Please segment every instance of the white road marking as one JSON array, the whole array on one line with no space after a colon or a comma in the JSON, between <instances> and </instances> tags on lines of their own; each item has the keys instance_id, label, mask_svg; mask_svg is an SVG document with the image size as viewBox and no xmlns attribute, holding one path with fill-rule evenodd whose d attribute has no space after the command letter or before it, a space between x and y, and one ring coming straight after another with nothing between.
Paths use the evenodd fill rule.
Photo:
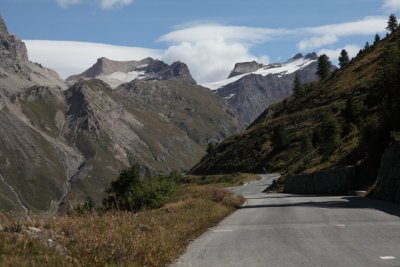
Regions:
<instances>
[{"instance_id":1,"label":"white road marking","mask_svg":"<svg viewBox=\"0 0 400 267\"><path fill-rule=\"evenodd\" d=\"M334 226L341 227L345 227L347 225L343 224L337 224Z\"/></svg>"},{"instance_id":2,"label":"white road marking","mask_svg":"<svg viewBox=\"0 0 400 267\"><path fill-rule=\"evenodd\" d=\"M380 259L385 260L390 260L397 259L395 257L391 256L381 256Z\"/></svg>"},{"instance_id":3,"label":"white road marking","mask_svg":"<svg viewBox=\"0 0 400 267\"><path fill-rule=\"evenodd\" d=\"M223 229L219 230L214 230L212 231L216 233L217 232L231 232L234 230L227 229L223 230Z\"/></svg>"}]
</instances>

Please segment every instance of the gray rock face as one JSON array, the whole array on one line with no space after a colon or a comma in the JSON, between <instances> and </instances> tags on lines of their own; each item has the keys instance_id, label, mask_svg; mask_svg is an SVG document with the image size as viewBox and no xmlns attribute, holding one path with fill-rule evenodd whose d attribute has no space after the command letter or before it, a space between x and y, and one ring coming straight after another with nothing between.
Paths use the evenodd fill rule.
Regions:
<instances>
[{"instance_id":1,"label":"gray rock face","mask_svg":"<svg viewBox=\"0 0 400 267\"><path fill-rule=\"evenodd\" d=\"M193 140L200 145L205 146L210 142L219 142L227 138L230 134L241 130L242 128L237 115L230 106L220 99L207 89L182 80L150 81L137 79L129 83L124 84L114 90L129 99L135 100L145 105L148 110L155 110L162 115L165 120L171 122L187 134Z\"/></svg>"},{"instance_id":2,"label":"gray rock face","mask_svg":"<svg viewBox=\"0 0 400 267\"><path fill-rule=\"evenodd\" d=\"M395 202L400 203L400 143L396 142L389 146L385 152L382 158L378 176L375 186L370 195L371 197L383 200Z\"/></svg>"},{"instance_id":3,"label":"gray rock face","mask_svg":"<svg viewBox=\"0 0 400 267\"><path fill-rule=\"evenodd\" d=\"M28 61L27 50L25 44L13 35L9 35L5 22L0 15L0 41L1 39L0 46L0 65L4 67L8 68L19 63L23 63Z\"/></svg>"},{"instance_id":4,"label":"gray rock face","mask_svg":"<svg viewBox=\"0 0 400 267\"><path fill-rule=\"evenodd\" d=\"M111 60L103 57L98 59L96 63L91 67L89 69L78 75L74 75L67 78L67 81L71 81L76 80L80 78L95 78L101 75L108 75L117 72L125 72L125 73L141 69L143 69L143 67L147 68L147 65L153 62L155 60L148 58L138 61L117 61Z\"/></svg>"},{"instance_id":5,"label":"gray rock face","mask_svg":"<svg viewBox=\"0 0 400 267\"><path fill-rule=\"evenodd\" d=\"M236 63L234 69L233 69L228 77L229 78L243 74L244 74L256 71L264 66L264 65L255 61L251 61L253 62Z\"/></svg>"},{"instance_id":6,"label":"gray rock face","mask_svg":"<svg viewBox=\"0 0 400 267\"><path fill-rule=\"evenodd\" d=\"M188 82L196 86L196 82L191 75L187 65L181 62L175 62L169 66L168 65L156 72L150 69L146 71L149 73L154 72L157 80L165 80L176 79ZM146 79L149 80L149 78ZM151 66L150 64L149 67Z\"/></svg>"},{"instance_id":7,"label":"gray rock face","mask_svg":"<svg viewBox=\"0 0 400 267\"><path fill-rule=\"evenodd\" d=\"M265 76L256 74L249 74L234 82L228 84L217 90L216 93L219 97L224 98L236 111L245 125L249 125L253 121L269 106L284 99L292 94L294 78L297 74L302 83L306 83L314 81L319 78L316 74L317 66L317 55L314 53L303 57L300 53L288 61L288 63L301 59L309 60L313 62L291 74L280 73L270 74ZM261 69L258 67L271 69L276 68L281 68L284 64L271 64L266 66L253 62L248 63L237 63L230 76L254 72L256 70Z\"/></svg>"},{"instance_id":8,"label":"gray rock face","mask_svg":"<svg viewBox=\"0 0 400 267\"><path fill-rule=\"evenodd\" d=\"M28 88L37 85L41 85L53 87L59 87L63 89L66 87L63 80L59 78L58 73L43 67L39 64L35 64L29 61L27 51L25 44L14 35L10 35L5 24L0 15L0 87L12 93L19 91L23 88Z\"/></svg>"}]
</instances>

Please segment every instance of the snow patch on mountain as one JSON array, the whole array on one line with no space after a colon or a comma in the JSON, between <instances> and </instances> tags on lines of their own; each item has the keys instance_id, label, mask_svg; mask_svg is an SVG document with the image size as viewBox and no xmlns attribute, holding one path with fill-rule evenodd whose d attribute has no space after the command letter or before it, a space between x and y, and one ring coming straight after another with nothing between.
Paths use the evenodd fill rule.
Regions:
<instances>
[{"instance_id":1,"label":"snow patch on mountain","mask_svg":"<svg viewBox=\"0 0 400 267\"><path fill-rule=\"evenodd\" d=\"M146 72L144 71L132 71L127 73L121 72L115 72L109 75L102 75L95 77L101 80L110 85L110 87L114 89L121 85L122 84L130 82L134 80L135 79L143 79L147 77ZM140 67L144 68L147 66L145 65L137 67L140 68Z\"/></svg>"},{"instance_id":2,"label":"snow patch on mountain","mask_svg":"<svg viewBox=\"0 0 400 267\"><path fill-rule=\"evenodd\" d=\"M282 64L273 64L265 66L261 68L256 71L243 74L239 75L223 80L205 84L201 85L212 90L217 90L229 84L237 81L248 75L253 74L265 76L272 74L287 75L291 74L306 67L316 61L311 59L303 58L299 58L301 59L291 60L286 63Z\"/></svg>"}]
</instances>

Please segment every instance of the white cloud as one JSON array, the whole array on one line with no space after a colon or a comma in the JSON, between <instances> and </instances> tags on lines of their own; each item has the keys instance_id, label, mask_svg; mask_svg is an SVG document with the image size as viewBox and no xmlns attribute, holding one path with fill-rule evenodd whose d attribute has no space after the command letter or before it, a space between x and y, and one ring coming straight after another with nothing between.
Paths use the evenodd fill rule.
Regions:
<instances>
[{"instance_id":1,"label":"white cloud","mask_svg":"<svg viewBox=\"0 0 400 267\"><path fill-rule=\"evenodd\" d=\"M113 8L126 6L131 4L135 1L133 0L97 0L99 3L102 9L109 9ZM69 6L75 5L79 4L83 2L83 0L57 0L57 3L62 7L66 8Z\"/></svg>"},{"instance_id":2,"label":"white cloud","mask_svg":"<svg viewBox=\"0 0 400 267\"><path fill-rule=\"evenodd\" d=\"M298 43L298 49L302 51L309 50L321 47L327 45L336 43L339 40L337 36L333 35L324 35L320 37L317 37L307 38Z\"/></svg>"},{"instance_id":3,"label":"white cloud","mask_svg":"<svg viewBox=\"0 0 400 267\"><path fill-rule=\"evenodd\" d=\"M325 35L327 34L339 37L347 36L360 35L369 35L385 31L387 21L386 17L379 16L375 17L367 17L361 20L343 23L326 25L317 27L307 28L303 29L310 34L321 35Z\"/></svg>"},{"instance_id":4,"label":"white cloud","mask_svg":"<svg viewBox=\"0 0 400 267\"><path fill-rule=\"evenodd\" d=\"M127 60L139 60L150 57L161 59L162 52L159 50L135 47L130 47L93 43L65 41L30 40L25 40L30 60L34 62L38 62L57 71L64 79L73 74L79 74L94 64L99 57L106 57L113 60L118 60L122 61Z\"/></svg>"},{"instance_id":5,"label":"white cloud","mask_svg":"<svg viewBox=\"0 0 400 267\"><path fill-rule=\"evenodd\" d=\"M60 6L65 8L69 6L74 5L81 3L82 0L57 0L57 2Z\"/></svg>"},{"instance_id":6,"label":"white cloud","mask_svg":"<svg viewBox=\"0 0 400 267\"><path fill-rule=\"evenodd\" d=\"M385 0L383 5L382 7L386 10L391 11L395 11L400 10L400 0Z\"/></svg>"},{"instance_id":7,"label":"white cloud","mask_svg":"<svg viewBox=\"0 0 400 267\"><path fill-rule=\"evenodd\" d=\"M320 55L325 54L329 57L332 62L336 64L338 60L338 58L342 50L345 49L348 53L350 58L353 57L355 57L360 50L362 48L357 45L352 44L348 45L347 45L344 47L336 49L322 49L317 53Z\"/></svg>"},{"instance_id":8,"label":"white cloud","mask_svg":"<svg viewBox=\"0 0 400 267\"><path fill-rule=\"evenodd\" d=\"M162 59L169 63L179 60L185 62L188 66L192 74L199 83L205 83L225 79L236 63L245 61L258 60L255 56L251 55L247 47L239 43L229 43L223 40L201 40L203 41L191 42L183 42L179 44L170 46L165 52Z\"/></svg>"},{"instance_id":9,"label":"white cloud","mask_svg":"<svg viewBox=\"0 0 400 267\"><path fill-rule=\"evenodd\" d=\"M199 25L193 25L180 29L174 31L160 37L158 41L171 42L172 44L164 53L163 60L169 63L179 60L185 62L188 66L195 79L200 83L205 83L225 79L236 63L255 60L266 63L269 59L267 56L257 57L250 52L250 48L255 44L264 42L282 35L287 35L290 31L282 29L256 28L233 26L227 26L216 24L203 24Z\"/></svg>"},{"instance_id":10,"label":"white cloud","mask_svg":"<svg viewBox=\"0 0 400 267\"><path fill-rule=\"evenodd\" d=\"M195 42L207 40L222 40L230 42L259 43L264 42L275 37L287 35L293 32L285 29L258 28L252 27L230 26L226 26L218 24L201 24L191 26L181 29L176 30L160 37L158 41L164 41L176 43L185 42Z\"/></svg>"},{"instance_id":11,"label":"white cloud","mask_svg":"<svg viewBox=\"0 0 400 267\"><path fill-rule=\"evenodd\" d=\"M300 51L310 50L333 44L339 41L340 37L357 36L363 35L364 36L371 36L376 33L381 33L386 31L387 18L379 16L377 17L367 17L361 20L335 24L324 25L322 26L299 29L296 32L301 35L310 36L312 37L307 37L298 43L297 46ZM326 50L329 51L335 51L333 50Z\"/></svg>"},{"instance_id":12,"label":"white cloud","mask_svg":"<svg viewBox=\"0 0 400 267\"><path fill-rule=\"evenodd\" d=\"M103 9L108 9L116 7L120 7L132 4L133 2L133 0L101 0L100 4Z\"/></svg>"}]
</instances>

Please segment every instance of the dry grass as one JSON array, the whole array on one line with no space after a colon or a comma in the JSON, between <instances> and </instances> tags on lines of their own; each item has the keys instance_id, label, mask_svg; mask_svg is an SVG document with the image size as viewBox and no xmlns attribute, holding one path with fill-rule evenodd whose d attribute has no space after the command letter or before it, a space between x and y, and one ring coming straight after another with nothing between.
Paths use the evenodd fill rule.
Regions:
<instances>
[{"instance_id":1,"label":"dry grass","mask_svg":"<svg viewBox=\"0 0 400 267\"><path fill-rule=\"evenodd\" d=\"M31 223L26 222L20 223L2 218L2 225L7 229L0 233L0 266L164 266L172 262L182 253L189 242L197 237L210 227L232 212L243 203L243 199L235 196L220 188L210 185L187 185L182 187L181 192L173 202L169 203L161 209L145 211L139 213L119 212L101 214L91 213L74 217L56 217L48 219L40 218ZM41 229L39 233L28 229L32 226Z\"/></svg>"},{"instance_id":2,"label":"dry grass","mask_svg":"<svg viewBox=\"0 0 400 267\"><path fill-rule=\"evenodd\" d=\"M183 182L188 183L201 185L208 184L213 184L222 187L233 186L237 186L242 185L249 182L256 181L260 180L262 178L258 175L249 173L237 173L236 174L232 174L210 175L203 175L205 176L197 175L187 175L183 177Z\"/></svg>"}]
</instances>

